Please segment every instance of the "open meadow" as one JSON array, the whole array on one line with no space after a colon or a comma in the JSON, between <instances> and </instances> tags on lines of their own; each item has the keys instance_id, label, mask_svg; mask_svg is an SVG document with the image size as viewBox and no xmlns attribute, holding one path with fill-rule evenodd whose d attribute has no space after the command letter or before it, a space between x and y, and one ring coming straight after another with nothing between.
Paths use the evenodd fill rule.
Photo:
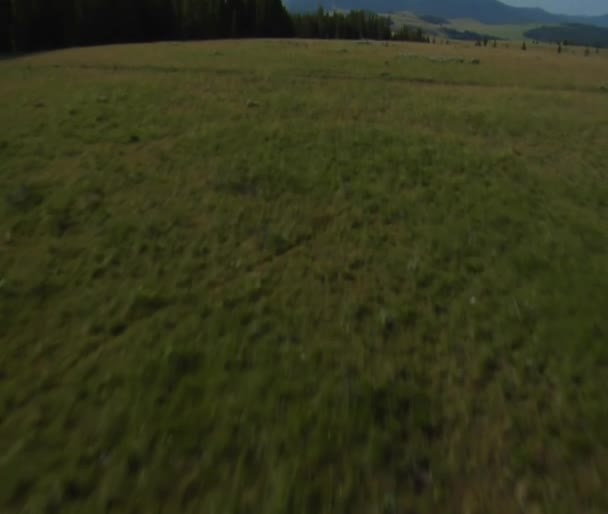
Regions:
<instances>
[{"instance_id":1,"label":"open meadow","mask_svg":"<svg viewBox=\"0 0 608 514\"><path fill-rule=\"evenodd\" d=\"M111 46L48 52L0 61L0 513L241 514L606 514L608 501L608 54L563 53L547 46L481 48L465 45L265 40Z\"/></svg>"}]
</instances>

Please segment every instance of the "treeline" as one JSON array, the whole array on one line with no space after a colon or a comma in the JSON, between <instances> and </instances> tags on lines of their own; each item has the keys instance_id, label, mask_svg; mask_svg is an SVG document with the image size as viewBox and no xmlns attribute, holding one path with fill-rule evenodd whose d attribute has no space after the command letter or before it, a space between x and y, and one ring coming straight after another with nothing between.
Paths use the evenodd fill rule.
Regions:
<instances>
[{"instance_id":1,"label":"treeline","mask_svg":"<svg viewBox=\"0 0 608 514\"><path fill-rule=\"evenodd\" d=\"M315 14L299 14L292 17L294 36L302 38L341 39L376 39L387 40L392 38L391 22L390 18L365 11L351 11L347 13L324 11L321 7Z\"/></svg>"},{"instance_id":2,"label":"treeline","mask_svg":"<svg viewBox=\"0 0 608 514\"><path fill-rule=\"evenodd\" d=\"M0 52L11 51L11 34L10 32L12 24L12 7L11 0L0 0Z\"/></svg>"},{"instance_id":3,"label":"treeline","mask_svg":"<svg viewBox=\"0 0 608 514\"><path fill-rule=\"evenodd\" d=\"M484 42L484 46L487 46L487 42L490 40L495 40L500 39L491 35L483 34L472 31L467 30L463 31L459 31L455 29L449 28L443 28L442 31L449 39L464 41L473 41L479 43Z\"/></svg>"},{"instance_id":4,"label":"treeline","mask_svg":"<svg viewBox=\"0 0 608 514\"><path fill-rule=\"evenodd\" d=\"M0 0L0 51L29 51L53 48L124 42L241 37L282 37L294 35L291 20L281 0Z\"/></svg>"},{"instance_id":5,"label":"treeline","mask_svg":"<svg viewBox=\"0 0 608 514\"><path fill-rule=\"evenodd\" d=\"M342 39L355 39L396 40L407 41L430 42L429 37L425 36L420 28L414 29L404 26L394 33L392 28L393 24L390 18L362 10L345 13L332 11L326 11L320 7L316 13L293 15L292 22L295 36L301 38Z\"/></svg>"},{"instance_id":6,"label":"treeline","mask_svg":"<svg viewBox=\"0 0 608 514\"><path fill-rule=\"evenodd\" d=\"M391 18L364 11L352 11L348 13L331 12L320 9L315 13L290 16L281 0L0 0L0 52L18 51L23 52L73 46L170 40L261 37L280 37L401 40L416 41L428 41L421 31L404 27L393 34Z\"/></svg>"}]
</instances>

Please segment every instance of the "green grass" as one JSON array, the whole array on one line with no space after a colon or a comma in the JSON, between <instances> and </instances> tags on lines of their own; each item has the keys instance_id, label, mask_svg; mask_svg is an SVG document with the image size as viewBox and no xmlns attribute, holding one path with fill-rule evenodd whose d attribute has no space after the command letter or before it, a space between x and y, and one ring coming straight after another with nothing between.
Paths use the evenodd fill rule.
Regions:
<instances>
[{"instance_id":1,"label":"green grass","mask_svg":"<svg viewBox=\"0 0 608 514\"><path fill-rule=\"evenodd\" d=\"M607 56L561 55L540 47L518 50L433 45L250 41L195 44L155 44L67 50L0 62L0 483L0 511L36 513L489 513L597 514L608 511L608 412L605 393L608 373L608 170L604 145L608 138Z\"/></svg>"}]
</instances>

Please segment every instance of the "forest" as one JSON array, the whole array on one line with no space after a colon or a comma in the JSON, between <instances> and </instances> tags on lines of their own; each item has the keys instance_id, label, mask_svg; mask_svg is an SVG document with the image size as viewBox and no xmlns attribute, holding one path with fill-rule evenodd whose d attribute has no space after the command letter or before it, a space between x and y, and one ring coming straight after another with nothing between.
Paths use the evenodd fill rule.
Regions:
<instances>
[{"instance_id":1,"label":"forest","mask_svg":"<svg viewBox=\"0 0 608 514\"><path fill-rule=\"evenodd\" d=\"M290 15L281 0L0 0L0 52L26 52L75 46L170 40L186 40L232 38L283 37L359 39L375 39L426 40L419 31L401 30L394 34L390 18L363 11L352 11L348 13L329 12L322 9L310 14Z\"/></svg>"},{"instance_id":2,"label":"forest","mask_svg":"<svg viewBox=\"0 0 608 514\"><path fill-rule=\"evenodd\" d=\"M258 36L275 37L292 35L291 22L288 14L280 0L0 0L3 4L0 32L5 37L0 49L18 51L30 51L51 48L125 42L152 41L174 39L197 39Z\"/></svg>"},{"instance_id":3,"label":"forest","mask_svg":"<svg viewBox=\"0 0 608 514\"><path fill-rule=\"evenodd\" d=\"M292 17L294 33L297 37L329 39L358 39L362 38L387 40L392 38L391 22L390 18L381 16L365 11L352 11L346 14L337 12L331 12L320 9L314 14L299 14Z\"/></svg>"},{"instance_id":4,"label":"forest","mask_svg":"<svg viewBox=\"0 0 608 514\"><path fill-rule=\"evenodd\" d=\"M321 7L315 14L299 14L293 15L291 20L295 37L322 39L366 39L387 40L391 39L403 41L430 42L430 38L419 28L414 28L403 26L394 31L393 23L390 17L378 15L367 11L352 11L345 13L333 11L324 11Z\"/></svg>"}]
</instances>

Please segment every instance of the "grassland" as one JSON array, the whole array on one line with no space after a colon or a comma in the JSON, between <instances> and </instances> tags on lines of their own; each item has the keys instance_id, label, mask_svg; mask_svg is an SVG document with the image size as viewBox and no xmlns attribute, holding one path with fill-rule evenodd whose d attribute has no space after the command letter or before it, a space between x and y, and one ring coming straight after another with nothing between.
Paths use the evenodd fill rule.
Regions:
<instances>
[{"instance_id":1,"label":"grassland","mask_svg":"<svg viewBox=\"0 0 608 514\"><path fill-rule=\"evenodd\" d=\"M529 51L437 45L261 41L118 46L54 52L0 61L0 513L333 513L598 514L608 512L608 166L605 147L608 133L608 61L604 53L586 58L533 47Z\"/></svg>"}]
</instances>

